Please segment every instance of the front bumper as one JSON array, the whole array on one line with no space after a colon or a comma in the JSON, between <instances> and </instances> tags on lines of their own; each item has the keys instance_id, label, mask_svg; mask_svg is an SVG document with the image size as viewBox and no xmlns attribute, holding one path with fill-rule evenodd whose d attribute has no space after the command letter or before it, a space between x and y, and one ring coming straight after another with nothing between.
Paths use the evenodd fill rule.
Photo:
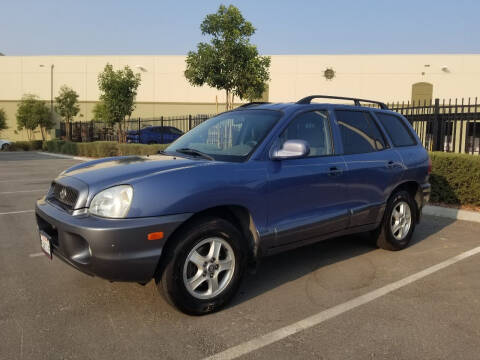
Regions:
<instances>
[{"instance_id":1,"label":"front bumper","mask_svg":"<svg viewBox=\"0 0 480 360\"><path fill-rule=\"evenodd\" d=\"M84 273L114 281L148 282L154 275L165 243L176 228L191 216L191 214L182 214L165 216L127 219L107 219L86 214L84 215L73 216L58 208L41 198L36 205L36 216L39 229L49 235L52 240L51 246L54 255ZM164 233L164 237L160 240L147 240L147 234L160 231Z\"/></svg>"},{"instance_id":2,"label":"front bumper","mask_svg":"<svg viewBox=\"0 0 480 360\"><path fill-rule=\"evenodd\" d=\"M130 143L140 143L140 136L138 135L127 135L126 138L127 142Z\"/></svg>"}]
</instances>

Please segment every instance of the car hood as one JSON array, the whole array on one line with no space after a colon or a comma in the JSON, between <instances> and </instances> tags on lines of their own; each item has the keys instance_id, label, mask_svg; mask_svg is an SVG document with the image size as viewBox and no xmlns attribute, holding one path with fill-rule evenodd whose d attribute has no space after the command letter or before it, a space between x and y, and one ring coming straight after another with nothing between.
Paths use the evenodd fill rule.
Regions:
<instances>
[{"instance_id":1,"label":"car hood","mask_svg":"<svg viewBox=\"0 0 480 360\"><path fill-rule=\"evenodd\" d=\"M127 156L107 158L91 161L73 166L62 173L60 177L73 177L84 182L90 187L107 187L119 184L124 184L143 177L165 172L176 171L192 167L210 165L215 162L201 159L193 159L163 155L153 155L149 156Z\"/></svg>"}]
</instances>

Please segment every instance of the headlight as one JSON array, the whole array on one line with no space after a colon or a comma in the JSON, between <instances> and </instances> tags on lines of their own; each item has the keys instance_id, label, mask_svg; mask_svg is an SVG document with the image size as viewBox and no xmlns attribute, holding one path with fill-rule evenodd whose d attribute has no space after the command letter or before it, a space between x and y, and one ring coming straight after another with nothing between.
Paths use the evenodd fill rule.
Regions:
<instances>
[{"instance_id":1,"label":"headlight","mask_svg":"<svg viewBox=\"0 0 480 360\"><path fill-rule=\"evenodd\" d=\"M95 215L112 218L124 218L127 214L130 207L133 196L133 188L129 185L121 185L112 187L102 191L95 195L90 205L89 212Z\"/></svg>"}]
</instances>

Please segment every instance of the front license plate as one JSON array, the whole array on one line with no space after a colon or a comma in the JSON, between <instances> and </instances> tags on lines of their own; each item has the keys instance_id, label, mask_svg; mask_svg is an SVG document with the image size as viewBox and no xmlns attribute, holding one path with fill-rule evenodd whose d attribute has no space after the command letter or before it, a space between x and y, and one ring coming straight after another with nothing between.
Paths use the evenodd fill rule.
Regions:
<instances>
[{"instance_id":1,"label":"front license plate","mask_svg":"<svg viewBox=\"0 0 480 360\"><path fill-rule=\"evenodd\" d=\"M50 238L48 235L42 232L40 232L40 237L41 247L42 249L49 258L52 259L52 255Z\"/></svg>"}]
</instances>

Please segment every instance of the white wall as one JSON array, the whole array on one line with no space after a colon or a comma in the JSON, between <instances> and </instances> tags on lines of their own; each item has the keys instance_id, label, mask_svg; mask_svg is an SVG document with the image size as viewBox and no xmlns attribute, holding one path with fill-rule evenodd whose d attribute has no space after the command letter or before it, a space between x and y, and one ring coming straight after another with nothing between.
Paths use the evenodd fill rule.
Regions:
<instances>
[{"instance_id":1,"label":"white wall","mask_svg":"<svg viewBox=\"0 0 480 360\"><path fill-rule=\"evenodd\" d=\"M412 83L423 81L433 83L434 97L446 98L465 97L474 97L480 95L480 55L454 55L272 55L271 80L269 92L270 101L293 101L310 94L323 94L364 97L385 101L410 100ZM138 93L137 102L205 102L214 103L216 94L220 102L224 101L224 92L206 87L191 87L183 76L185 65L185 56L27 56L23 57L5 56L0 58L0 100L19 100L24 93L34 93L46 100L50 100L50 64L54 63L54 97L63 83L76 90L80 96L80 101L98 101L97 74L103 70L106 63L110 63L116 68L128 65L132 67L139 65L147 69L147 72L141 72L142 82ZM326 80L323 76L323 71L330 66L336 73L334 80ZM447 66L451 73L446 73L441 70L442 66Z\"/></svg>"},{"instance_id":2,"label":"white wall","mask_svg":"<svg viewBox=\"0 0 480 360\"><path fill-rule=\"evenodd\" d=\"M310 94L327 94L377 99L385 102L410 100L412 85L417 82L428 82L433 84L433 96L441 98L470 97L480 96L480 55L322 55L304 56L292 55L290 56L273 56L271 68L270 101L291 101ZM328 68L332 68L336 73L334 80L326 80L322 73ZM441 71L443 66L447 66L450 72Z\"/></svg>"}]
</instances>

